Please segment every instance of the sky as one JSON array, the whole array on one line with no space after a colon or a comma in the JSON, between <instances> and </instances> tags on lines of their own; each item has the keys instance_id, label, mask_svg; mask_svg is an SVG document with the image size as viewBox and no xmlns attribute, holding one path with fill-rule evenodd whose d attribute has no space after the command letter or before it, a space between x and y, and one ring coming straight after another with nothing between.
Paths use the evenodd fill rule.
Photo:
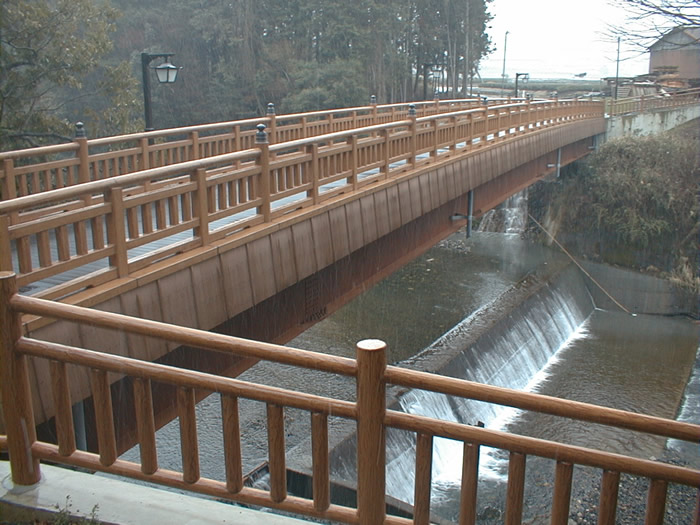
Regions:
<instances>
[{"instance_id":1,"label":"sky","mask_svg":"<svg viewBox=\"0 0 700 525\"><path fill-rule=\"evenodd\" d=\"M488 33L496 50L481 62L480 71L481 78L500 78L503 71L505 34L508 30L505 58L505 71L508 78L513 79L516 73L529 73L531 78L573 78L574 74L586 73L585 79L592 80L615 76L616 70L617 42L604 35L609 22L622 23L626 20L624 11L607 0L493 0L488 9L493 16ZM650 55L621 46L620 76L632 76L647 73Z\"/></svg>"}]
</instances>

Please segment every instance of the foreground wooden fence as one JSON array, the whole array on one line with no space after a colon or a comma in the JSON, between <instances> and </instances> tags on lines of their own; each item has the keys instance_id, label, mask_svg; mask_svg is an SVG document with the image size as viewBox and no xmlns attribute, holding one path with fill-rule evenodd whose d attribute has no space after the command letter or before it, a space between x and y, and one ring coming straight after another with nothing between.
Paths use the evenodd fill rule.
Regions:
<instances>
[{"instance_id":1,"label":"foreground wooden fence","mask_svg":"<svg viewBox=\"0 0 700 525\"><path fill-rule=\"evenodd\" d=\"M40 281L48 281L38 296L54 299L130 275L172 255L230 240L248 228L281 220L288 214L321 204L340 195L359 191L367 186L392 177L410 176L411 170L446 157L467 154L514 137L587 119L603 119L603 107L600 101L559 101L525 102L463 110L420 117L412 106L402 120L272 144L263 122L251 137L256 139L243 150L74 185L0 202L0 270L16 272L20 287L30 287Z\"/></svg>"},{"instance_id":2,"label":"foreground wooden fence","mask_svg":"<svg viewBox=\"0 0 700 525\"><path fill-rule=\"evenodd\" d=\"M700 471L662 463L387 410L385 399L386 384L415 388L694 442L700 441L700 426L418 372L386 365L385 344L373 339L358 343L356 360L256 342L18 295L14 274L0 271L0 346L2 398L7 435L0 437L0 446L9 450L13 482L21 486L39 482L41 461L82 467L230 500L346 523L375 524L429 523L432 449L433 439L440 437L461 441L464 449L459 524L476 523L479 452L482 445L508 451L509 461L505 524L512 525L522 521L526 461L530 455L556 461L551 508L551 524L568 525L574 465L585 465L602 470L598 525L613 525L617 514L619 477L624 473L649 478L646 525L662 525L669 482L700 488ZM347 376L356 380L356 402L317 396L38 340L22 336L21 319L22 314L45 316L162 339L169 342ZM390 427L412 432L417 437L414 519L385 515L385 432ZM240 398L257 400L267 404L270 490L245 487L243 481L238 403ZM357 421L357 508L335 505L330 500L328 416ZM286 481L284 412L290 407L310 413L313 448L313 499L288 495ZM226 477L222 481L200 477L195 404L196 390L212 391L221 396ZM159 468L153 416L152 383L174 385L180 425L182 469L176 472ZM117 458L115 425L108 375L119 374L131 381L140 450L139 464ZM78 372L91 375L99 454L77 450L72 418L69 376ZM56 443L37 441L33 421L32 393L27 372L28 358L48 363L56 412ZM679 522L700 524L697 516L679 517Z\"/></svg>"}]
</instances>

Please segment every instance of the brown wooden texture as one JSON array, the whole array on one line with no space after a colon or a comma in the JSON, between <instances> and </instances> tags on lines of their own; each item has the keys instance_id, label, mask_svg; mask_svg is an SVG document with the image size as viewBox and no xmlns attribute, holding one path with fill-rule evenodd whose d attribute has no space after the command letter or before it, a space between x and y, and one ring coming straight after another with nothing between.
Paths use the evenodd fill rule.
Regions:
<instances>
[{"instance_id":1,"label":"brown wooden texture","mask_svg":"<svg viewBox=\"0 0 700 525\"><path fill-rule=\"evenodd\" d=\"M57 440L60 454L66 456L72 454L76 449L76 445L72 414L72 406L68 382L68 376L65 363L56 361L50 361L51 370L52 388L56 413L55 419Z\"/></svg>"},{"instance_id":2,"label":"brown wooden texture","mask_svg":"<svg viewBox=\"0 0 700 525\"><path fill-rule=\"evenodd\" d=\"M665 506L668 486L667 481L656 479L652 479L649 486L647 498L647 505L645 519L645 525L663 525L664 521Z\"/></svg>"},{"instance_id":3,"label":"brown wooden texture","mask_svg":"<svg viewBox=\"0 0 700 525\"><path fill-rule=\"evenodd\" d=\"M474 525L476 520L479 454L479 446L473 443L465 442L463 448L463 456L462 479L460 494L460 504L459 525Z\"/></svg>"},{"instance_id":4,"label":"brown wooden texture","mask_svg":"<svg viewBox=\"0 0 700 525\"><path fill-rule=\"evenodd\" d=\"M615 525L619 489L620 473L616 471L604 470L602 477L600 495L598 520L597 525Z\"/></svg>"},{"instance_id":5,"label":"brown wooden texture","mask_svg":"<svg viewBox=\"0 0 700 525\"><path fill-rule=\"evenodd\" d=\"M112 399L109 385L109 381L106 370L92 369L91 374L94 404L95 413L97 438L99 446L100 460L103 465L108 466L112 465L117 458L116 438L115 433L112 403Z\"/></svg>"},{"instance_id":6,"label":"brown wooden texture","mask_svg":"<svg viewBox=\"0 0 700 525\"><path fill-rule=\"evenodd\" d=\"M241 443L239 417L238 398L233 396L222 395L221 398L224 450L225 463L226 469L226 485L228 490L233 493L238 493L243 489L242 468Z\"/></svg>"},{"instance_id":7,"label":"brown wooden texture","mask_svg":"<svg viewBox=\"0 0 700 525\"><path fill-rule=\"evenodd\" d=\"M140 452L142 471L145 474L152 474L157 470L158 466L155 433L155 423L154 419L151 383L149 379L133 378L134 400L134 405Z\"/></svg>"},{"instance_id":8,"label":"brown wooden texture","mask_svg":"<svg viewBox=\"0 0 700 525\"><path fill-rule=\"evenodd\" d=\"M274 404L267 404L267 424L268 444L270 483L270 495L272 500L277 503L281 502L287 497L286 476L285 445L284 414L282 406Z\"/></svg>"},{"instance_id":9,"label":"brown wooden texture","mask_svg":"<svg viewBox=\"0 0 700 525\"><path fill-rule=\"evenodd\" d=\"M567 525L569 520L569 510L571 497L573 469L573 464L564 462L557 462L555 472L555 483L552 504L551 525Z\"/></svg>"},{"instance_id":10,"label":"brown wooden texture","mask_svg":"<svg viewBox=\"0 0 700 525\"><path fill-rule=\"evenodd\" d=\"M384 379L384 372L386 365L386 344L378 340L366 340L357 343L357 405L358 409L357 428L358 441L357 448L357 494L358 516L360 525L370 525L380 523L384 520L385 514L384 494L385 490L385 462L386 452L384 418L386 407Z\"/></svg>"},{"instance_id":11,"label":"brown wooden texture","mask_svg":"<svg viewBox=\"0 0 700 525\"><path fill-rule=\"evenodd\" d=\"M420 433L416 437L416 459L415 476L414 499L414 523L417 525L428 525L430 521L431 479L432 470L433 436Z\"/></svg>"},{"instance_id":12,"label":"brown wooden texture","mask_svg":"<svg viewBox=\"0 0 700 525\"><path fill-rule=\"evenodd\" d=\"M313 473L312 478L314 507L320 511L326 510L330 505L329 455L328 430L328 417L324 414L312 413L311 417L312 429L312 449L313 463L312 467Z\"/></svg>"},{"instance_id":13,"label":"brown wooden texture","mask_svg":"<svg viewBox=\"0 0 700 525\"><path fill-rule=\"evenodd\" d=\"M177 392L178 420L179 418L181 452L182 458L183 482L191 484L197 482L200 478L199 461L199 453L195 406L195 399L194 388L179 387Z\"/></svg>"},{"instance_id":14,"label":"brown wooden texture","mask_svg":"<svg viewBox=\"0 0 700 525\"><path fill-rule=\"evenodd\" d=\"M525 454L511 451L509 460L508 479L506 497L506 505L504 523L506 525L517 525L521 524L524 490L526 458Z\"/></svg>"}]
</instances>

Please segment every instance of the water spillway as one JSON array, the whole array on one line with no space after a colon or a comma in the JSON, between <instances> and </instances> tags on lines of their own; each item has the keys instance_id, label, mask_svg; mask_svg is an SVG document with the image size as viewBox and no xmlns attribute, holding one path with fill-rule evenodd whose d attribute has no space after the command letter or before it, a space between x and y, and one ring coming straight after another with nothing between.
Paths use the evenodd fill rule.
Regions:
<instances>
[{"instance_id":1,"label":"water spillway","mask_svg":"<svg viewBox=\"0 0 700 525\"><path fill-rule=\"evenodd\" d=\"M484 312L478 311L461 322L427 348L424 353L450 358L433 371L440 374L497 386L526 390L532 385L550 359L577 334L594 308L594 304L579 273L570 267L553 283L540 286L537 291L488 328L481 325ZM510 410L482 402L453 397L422 390L411 390L399 396L395 408L408 412L438 419L472 425L482 424L488 427L500 427ZM404 502L412 503L415 459L415 434L389 428L387 435L387 494ZM433 479L437 488L442 484L458 483L461 478L461 443L445 439L436 439L433 448ZM332 462L334 473L341 479L354 479L355 457L352 440L336 449ZM500 476L488 465L494 461L485 455L480 471L482 475ZM480 329L485 331L479 336L474 336ZM420 354L412 361L421 361Z\"/></svg>"}]
</instances>

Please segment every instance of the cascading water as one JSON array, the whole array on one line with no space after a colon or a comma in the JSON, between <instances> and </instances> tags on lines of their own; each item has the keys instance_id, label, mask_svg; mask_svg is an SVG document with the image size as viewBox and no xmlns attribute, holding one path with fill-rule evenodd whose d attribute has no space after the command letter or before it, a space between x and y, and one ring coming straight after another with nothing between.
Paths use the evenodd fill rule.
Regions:
<instances>
[{"instance_id":1,"label":"cascading water","mask_svg":"<svg viewBox=\"0 0 700 525\"><path fill-rule=\"evenodd\" d=\"M515 310L495 328L490 330L471 346L465 347L470 336L470 323L478 312L463 321L434 343L427 351L434 351L443 348L464 348L438 373L487 384L523 390L527 390L559 349L564 347L579 331L594 307L593 303L579 275L573 272L553 286L546 287ZM420 390L412 390L399 397L400 410L442 420L470 424L483 423L486 427L499 428L507 417L512 417L513 410L484 403ZM387 494L412 504L415 461L415 434L391 429L387 433ZM462 444L453 440L435 439L433 447L433 470L434 492L443 484L459 483L461 477L461 464ZM354 455L349 453L346 460L341 456L335 460L346 479L354 467ZM481 475L500 476L495 469L494 460L486 455L482 455Z\"/></svg>"},{"instance_id":2,"label":"cascading water","mask_svg":"<svg viewBox=\"0 0 700 525\"><path fill-rule=\"evenodd\" d=\"M481 232L521 233L524 230L527 223L528 213L528 189L526 188L510 197L498 207L488 211L483 217L477 230Z\"/></svg>"}]
</instances>

